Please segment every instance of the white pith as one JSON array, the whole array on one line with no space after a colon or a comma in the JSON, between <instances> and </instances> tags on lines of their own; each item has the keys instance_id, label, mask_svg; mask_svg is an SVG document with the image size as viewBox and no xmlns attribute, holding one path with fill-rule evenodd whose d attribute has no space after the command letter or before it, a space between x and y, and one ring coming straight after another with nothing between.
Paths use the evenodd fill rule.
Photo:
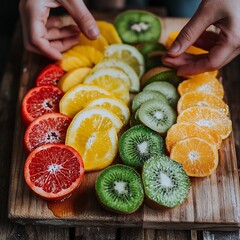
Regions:
<instances>
[{"instance_id":1,"label":"white pith","mask_svg":"<svg viewBox=\"0 0 240 240\"><path fill-rule=\"evenodd\" d=\"M145 153L148 147L148 146L147 142L143 142L137 145L138 149L140 152L141 153Z\"/></svg>"},{"instance_id":2,"label":"white pith","mask_svg":"<svg viewBox=\"0 0 240 240\"><path fill-rule=\"evenodd\" d=\"M169 175L164 174L166 173L160 172L159 179L160 177L161 186L168 187L172 187L173 185L172 180L167 176Z\"/></svg>"},{"instance_id":3,"label":"white pith","mask_svg":"<svg viewBox=\"0 0 240 240\"><path fill-rule=\"evenodd\" d=\"M197 151L192 151L190 152L189 152L188 156L192 163L193 162L194 162L199 159L199 156Z\"/></svg>"},{"instance_id":4,"label":"white pith","mask_svg":"<svg viewBox=\"0 0 240 240\"><path fill-rule=\"evenodd\" d=\"M119 194L127 194L128 192L126 188L126 184L127 186L126 182L122 182L121 180L121 182L115 181L114 184L114 190Z\"/></svg>"}]
</instances>

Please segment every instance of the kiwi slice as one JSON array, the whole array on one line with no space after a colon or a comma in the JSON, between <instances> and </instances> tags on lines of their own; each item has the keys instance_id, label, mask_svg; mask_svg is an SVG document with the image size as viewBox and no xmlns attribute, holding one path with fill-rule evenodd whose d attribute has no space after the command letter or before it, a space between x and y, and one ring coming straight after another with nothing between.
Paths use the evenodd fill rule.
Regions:
<instances>
[{"instance_id":1,"label":"kiwi slice","mask_svg":"<svg viewBox=\"0 0 240 240\"><path fill-rule=\"evenodd\" d=\"M114 165L107 168L103 171L101 173L98 177L96 181L95 188L97 196L101 204L106 208L111 211L119 213L127 213L127 214L135 212L139 208L143 202L144 197L144 193L142 184L141 179L138 173L132 168L127 166L121 165Z\"/></svg>"},{"instance_id":2,"label":"kiwi slice","mask_svg":"<svg viewBox=\"0 0 240 240\"><path fill-rule=\"evenodd\" d=\"M165 154L165 144L163 138L158 134L154 131L143 125L138 125L133 127L128 130L120 137L119 142L119 152L122 159L125 164L137 169L141 169L144 162L148 160L153 156L159 154Z\"/></svg>"},{"instance_id":3,"label":"kiwi slice","mask_svg":"<svg viewBox=\"0 0 240 240\"><path fill-rule=\"evenodd\" d=\"M141 44L139 47L139 51L142 53L144 57L147 56L152 53L156 52L160 52L165 53L167 50L165 46L161 43L155 42L148 42Z\"/></svg>"},{"instance_id":4,"label":"kiwi slice","mask_svg":"<svg viewBox=\"0 0 240 240\"><path fill-rule=\"evenodd\" d=\"M131 44L137 43L148 42L157 42L161 34L162 25L161 27L160 19L155 15L146 11L128 10L130 11L125 11L117 16L114 24L123 42Z\"/></svg>"},{"instance_id":5,"label":"kiwi slice","mask_svg":"<svg viewBox=\"0 0 240 240\"><path fill-rule=\"evenodd\" d=\"M183 168L181 164L174 161L169 158L169 157L161 155L153 156L149 161L145 162L143 166L142 177L145 193L146 195L147 203L151 206L166 207L171 208L176 206L180 204L188 197L190 188L190 180Z\"/></svg>"},{"instance_id":6,"label":"kiwi slice","mask_svg":"<svg viewBox=\"0 0 240 240\"><path fill-rule=\"evenodd\" d=\"M145 86L153 82L161 81L165 81L169 82L175 86L177 87L182 80L182 78L176 75L176 71L174 70L168 70L170 71L166 71L158 73L147 80L147 82L143 85Z\"/></svg>"},{"instance_id":7,"label":"kiwi slice","mask_svg":"<svg viewBox=\"0 0 240 240\"><path fill-rule=\"evenodd\" d=\"M168 104L168 101L166 97L161 93L157 91L150 90L146 90L137 94L133 99L132 104L132 109L134 113L141 105L143 103L151 99L156 99L160 102L164 102L164 103Z\"/></svg>"},{"instance_id":8,"label":"kiwi slice","mask_svg":"<svg viewBox=\"0 0 240 240\"><path fill-rule=\"evenodd\" d=\"M154 82L147 85L143 90L151 90L158 91L164 95L167 99L170 105L174 108L175 108L180 97L178 92L175 86L174 87L171 83L163 81L158 81L160 82Z\"/></svg>"},{"instance_id":9,"label":"kiwi slice","mask_svg":"<svg viewBox=\"0 0 240 240\"><path fill-rule=\"evenodd\" d=\"M155 99L151 100L149 100L140 106L138 115L139 119L143 124L162 135L165 135L167 131L176 121L177 115L175 110L168 104L159 101Z\"/></svg>"}]
</instances>

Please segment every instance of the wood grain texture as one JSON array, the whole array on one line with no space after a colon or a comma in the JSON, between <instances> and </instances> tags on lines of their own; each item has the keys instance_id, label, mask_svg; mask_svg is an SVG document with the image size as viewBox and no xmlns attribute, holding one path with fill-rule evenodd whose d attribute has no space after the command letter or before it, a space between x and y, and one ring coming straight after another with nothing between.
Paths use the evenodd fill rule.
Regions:
<instances>
[{"instance_id":1,"label":"wood grain texture","mask_svg":"<svg viewBox=\"0 0 240 240\"><path fill-rule=\"evenodd\" d=\"M145 205L140 208L136 213L129 215L118 215L109 212L100 207L94 194L94 182L98 172L93 174L88 173L85 178L84 183L87 188L82 188L81 196L85 196L79 204L84 206L75 208L70 205L61 213L61 217L54 216L53 212L49 210L47 203L36 196L31 192L25 183L23 177L23 167L26 157L22 145L22 140L24 131L21 120L20 110L21 100L33 83L34 78L43 65L47 61L27 53L24 58L24 65L21 77L21 81L17 106L14 142L15 147L13 152L11 174L9 204L9 216L12 220L23 223L48 224L70 226L87 225L91 224L92 226L137 227L156 229L219 229L223 230L236 229L239 225L239 186L237 162L233 136L232 134L222 145L220 152L219 165L216 172L209 177L205 178L192 178L191 183L192 187L188 199L181 205L173 209L162 211L157 211ZM178 30L185 24L187 20L175 19L163 19L164 33L167 34L171 29Z\"/></svg>"}]
</instances>

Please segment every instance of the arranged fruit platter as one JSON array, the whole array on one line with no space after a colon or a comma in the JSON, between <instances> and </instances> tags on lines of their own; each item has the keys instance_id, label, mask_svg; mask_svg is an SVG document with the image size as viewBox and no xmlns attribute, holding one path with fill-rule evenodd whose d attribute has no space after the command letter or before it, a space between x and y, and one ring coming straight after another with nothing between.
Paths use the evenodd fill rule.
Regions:
<instances>
[{"instance_id":1,"label":"arranged fruit platter","mask_svg":"<svg viewBox=\"0 0 240 240\"><path fill-rule=\"evenodd\" d=\"M229 111L224 94L220 73L215 71L192 76L178 77L175 70L161 65L161 57L167 50L187 20L180 19L161 19L151 13L140 11L127 11L118 15L111 23L104 21L97 21L101 35L96 41L90 41L81 33L79 44L64 53L62 61L46 64L43 69L37 66L37 60L31 60L26 64L27 70L22 74L16 125L9 201L9 218L22 223L70 225L90 225L177 229L233 229L239 227L239 184L237 163ZM191 46L187 52L193 54L201 54L207 51ZM36 69L33 74L28 74L32 69Z\"/></svg>"}]
</instances>

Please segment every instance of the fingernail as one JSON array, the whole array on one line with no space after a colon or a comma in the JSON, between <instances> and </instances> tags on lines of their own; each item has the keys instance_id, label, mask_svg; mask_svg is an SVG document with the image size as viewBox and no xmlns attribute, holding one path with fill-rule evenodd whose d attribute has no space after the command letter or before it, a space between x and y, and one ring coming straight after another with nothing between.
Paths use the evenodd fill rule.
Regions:
<instances>
[{"instance_id":1,"label":"fingernail","mask_svg":"<svg viewBox=\"0 0 240 240\"><path fill-rule=\"evenodd\" d=\"M174 42L170 48L168 52L171 53L175 53L179 52L181 46L180 45L178 42Z\"/></svg>"},{"instance_id":2,"label":"fingernail","mask_svg":"<svg viewBox=\"0 0 240 240\"><path fill-rule=\"evenodd\" d=\"M98 38L99 34L99 29L97 27L93 26L94 27L90 27L87 31L88 38L89 37L94 39Z\"/></svg>"}]
</instances>

